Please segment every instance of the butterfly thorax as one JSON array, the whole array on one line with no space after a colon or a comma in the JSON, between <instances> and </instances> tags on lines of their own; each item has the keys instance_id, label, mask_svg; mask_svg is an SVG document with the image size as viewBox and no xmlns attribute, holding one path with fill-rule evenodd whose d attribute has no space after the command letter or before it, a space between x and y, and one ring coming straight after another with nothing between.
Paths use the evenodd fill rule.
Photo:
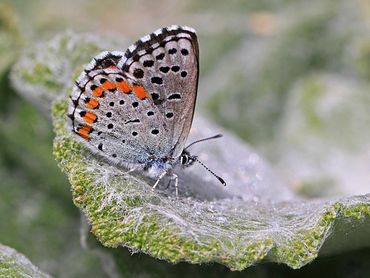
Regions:
<instances>
[{"instance_id":1,"label":"butterfly thorax","mask_svg":"<svg viewBox=\"0 0 370 278\"><path fill-rule=\"evenodd\" d=\"M165 172L170 175L172 174L172 170L177 166L180 165L184 167L187 167L191 165L196 161L197 157L198 156L192 156L188 151L184 150L183 150L180 156L177 158L170 157L168 156L157 159L154 157L150 158L150 160L145 164L144 171L146 171L148 176L152 177L156 177L160 176L163 172Z\"/></svg>"},{"instance_id":2,"label":"butterfly thorax","mask_svg":"<svg viewBox=\"0 0 370 278\"><path fill-rule=\"evenodd\" d=\"M178 160L167 158L161 158L159 159L154 159L147 162L144 167L144 170L149 177L153 177L154 178L159 176L163 173L165 172L169 172L175 167L177 163L175 162Z\"/></svg>"}]
</instances>

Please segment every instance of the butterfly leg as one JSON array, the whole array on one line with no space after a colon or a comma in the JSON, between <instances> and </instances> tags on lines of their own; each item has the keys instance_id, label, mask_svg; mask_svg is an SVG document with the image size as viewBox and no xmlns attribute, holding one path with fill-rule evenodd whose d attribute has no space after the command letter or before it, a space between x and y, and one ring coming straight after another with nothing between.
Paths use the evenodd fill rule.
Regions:
<instances>
[{"instance_id":1,"label":"butterfly leg","mask_svg":"<svg viewBox=\"0 0 370 278\"><path fill-rule=\"evenodd\" d=\"M168 189L170 187L171 183L171 179L170 179L167 184L167 186L163 189Z\"/></svg>"},{"instance_id":2,"label":"butterfly leg","mask_svg":"<svg viewBox=\"0 0 370 278\"><path fill-rule=\"evenodd\" d=\"M176 174L172 173L170 178L165 189L168 189L171 184L172 180L176 181L175 182L174 186L175 185L176 198L178 199L178 176Z\"/></svg>"},{"instance_id":3,"label":"butterfly leg","mask_svg":"<svg viewBox=\"0 0 370 278\"><path fill-rule=\"evenodd\" d=\"M154 190L157 186L159 183L159 181L168 173L165 171L163 172L162 172L155 183L152 187L152 191L154 191Z\"/></svg>"},{"instance_id":4,"label":"butterfly leg","mask_svg":"<svg viewBox=\"0 0 370 278\"><path fill-rule=\"evenodd\" d=\"M133 168L128 170L129 171L124 172L125 176L127 174L129 174L137 170L137 167Z\"/></svg>"},{"instance_id":5,"label":"butterfly leg","mask_svg":"<svg viewBox=\"0 0 370 278\"><path fill-rule=\"evenodd\" d=\"M175 185L176 199L178 199L178 176L176 174L172 174L171 179L174 179L175 181Z\"/></svg>"}]
</instances>

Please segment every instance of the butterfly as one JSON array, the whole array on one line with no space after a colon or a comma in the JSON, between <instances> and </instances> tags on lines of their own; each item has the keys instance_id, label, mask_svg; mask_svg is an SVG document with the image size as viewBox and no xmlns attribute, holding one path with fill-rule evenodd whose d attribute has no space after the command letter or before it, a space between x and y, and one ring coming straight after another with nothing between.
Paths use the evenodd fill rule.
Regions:
<instances>
[{"instance_id":1,"label":"butterfly","mask_svg":"<svg viewBox=\"0 0 370 278\"><path fill-rule=\"evenodd\" d=\"M127 49L125 53L118 51L105 51L96 56L85 68L76 81L70 99L68 116L71 120L71 129L81 140L88 149L106 159L109 163L131 169L144 171L147 176L158 178L153 188L157 186L159 182L166 174L175 180L176 196L178 196L178 179L173 170L177 165L189 166L198 160L197 156L190 155L185 145L192 123L197 94L199 70L199 46L195 30L186 26L173 25L156 31L141 38ZM212 172L224 184L225 182Z\"/></svg>"}]
</instances>

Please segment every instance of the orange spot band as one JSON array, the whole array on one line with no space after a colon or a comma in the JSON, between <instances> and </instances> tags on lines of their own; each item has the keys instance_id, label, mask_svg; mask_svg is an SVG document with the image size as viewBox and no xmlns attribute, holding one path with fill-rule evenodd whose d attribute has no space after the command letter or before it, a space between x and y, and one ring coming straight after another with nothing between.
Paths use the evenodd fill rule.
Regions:
<instances>
[{"instance_id":1,"label":"orange spot band","mask_svg":"<svg viewBox=\"0 0 370 278\"><path fill-rule=\"evenodd\" d=\"M128 93L131 92L131 89L128 83L124 81L120 81L122 82L117 83L117 86L120 91L124 93Z\"/></svg>"},{"instance_id":2,"label":"orange spot band","mask_svg":"<svg viewBox=\"0 0 370 278\"><path fill-rule=\"evenodd\" d=\"M110 65L112 66L107 67L107 69L118 69L118 67L114 65Z\"/></svg>"},{"instance_id":3,"label":"orange spot band","mask_svg":"<svg viewBox=\"0 0 370 278\"><path fill-rule=\"evenodd\" d=\"M104 82L102 86L103 90L108 90L115 89L116 87L116 85L114 83L107 81L105 82Z\"/></svg>"},{"instance_id":4,"label":"orange spot band","mask_svg":"<svg viewBox=\"0 0 370 278\"><path fill-rule=\"evenodd\" d=\"M93 99L89 99L86 103L86 106L90 109L95 109L99 106L99 102L97 100Z\"/></svg>"},{"instance_id":5,"label":"orange spot band","mask_svg":"<svg viewBox=\"0 0 370 278\"><path fill-rule=\"evenodd\" d=\"M84 125L80 127L77 130L78 134L83 138L87 140L91 139L89 137L90 132L91 134L92 128L93 127L86 125Z\"/></svg>"},{"instance_id":6,"label":"orange spot band","mask_svg":"<svg viewBox=\"0 0 370 278\"><path fill-rule=\"evenodd\" d=\"M138 85L134 85L133 88L133 90L135 94L138 98L142 100L148 97L148 93L147 92L144 88L144 87Z\"/></svg>"},{"instance_id":7,"label":"orange spot band","mask_svg":"<svg viewBox=\"0 0 370 278\"><path fill-rule=\"evenodd\" d=\"M92 93L95 97L99 97L103 96L104 89L102 87L99 87L95 88L92 92Z\"/></svg>"},{"instance_id":8,"label":"orange spot band","mask_svg":"<svg viewBox=\"0 0 370 278\"><path fill-rule=\"evenodd\" d=\"M86 112L86 113L83 117L83 118L86 122L92 124L90 123L94 123L97 119L97 118L96 114L95 114L91 112Z\"/></svg>"}]
</instances>

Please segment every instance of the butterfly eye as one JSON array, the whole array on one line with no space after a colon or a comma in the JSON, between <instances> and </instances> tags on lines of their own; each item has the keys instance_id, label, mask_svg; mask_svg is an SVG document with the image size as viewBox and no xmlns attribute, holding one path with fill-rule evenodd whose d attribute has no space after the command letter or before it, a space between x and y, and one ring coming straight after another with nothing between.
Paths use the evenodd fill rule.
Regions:
<instances>
[{"instance_id":1,"label":"butterfly eye","mask_svg":"<svg viewBox=\"0 0 370 278\"><path fill-rule=\"evenodd\" d=\"M187 161L188 163L189 158L187 154L183 154L180 158L180 162L182 165L186 165Z\"/></svg>"}]
</instances>

